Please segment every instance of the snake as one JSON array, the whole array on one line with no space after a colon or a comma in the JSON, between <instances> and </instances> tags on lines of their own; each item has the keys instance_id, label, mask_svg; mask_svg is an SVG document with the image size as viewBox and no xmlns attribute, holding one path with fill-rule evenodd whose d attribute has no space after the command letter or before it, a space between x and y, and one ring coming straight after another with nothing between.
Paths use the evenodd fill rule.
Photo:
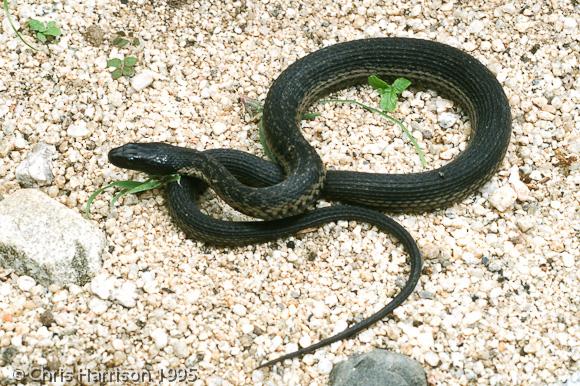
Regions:
<instances>
[{"instance_id":1,"label":"snake","mask_svg":"<svg viewBox=\"0 0 580 386\"><path fill-rule=\"evenodd\" d=\"M262 119L265 139L275 163L236 149L195 149L157 142L128 143L110 150L107 157L113 165L154 175L180 174L181 179L166 186L165 193L170 215L188 237L210 244L229 246L247 245L290 236L302 230L341 220L348 220L368 223L395 237L409 255L410 269L406 284L390 302L378 311L341 332L311 345L264 363L258 367L265 367L310 353L334 342L352 337L383 318L406 300L419 281L422 265L421 254L412 236L397 222L379 211L421 213L447 207L471 195L490 179L500 166L508 147L511 135L511 112L506 94L492 72L476 58L457 48L438 42L415 38L389 37L354 40L328 46L308 54L287 67L271 85L264 102ZM388 80L403 76L419 87L434 90L457 103L466 112L472 127L466 148L448 163L438 168L422 172L391 174L326 169L316 150L305 138L300 129L301 119L311 106L326 95L349 87L365 84L370 74ZM214 190L220 198L239 212L258 219L253 221L227 221L215 219L199 210L197 201L206 188ZM339 203L328 207L314 208L320 198Z\"/></svg>"}]
</instances>

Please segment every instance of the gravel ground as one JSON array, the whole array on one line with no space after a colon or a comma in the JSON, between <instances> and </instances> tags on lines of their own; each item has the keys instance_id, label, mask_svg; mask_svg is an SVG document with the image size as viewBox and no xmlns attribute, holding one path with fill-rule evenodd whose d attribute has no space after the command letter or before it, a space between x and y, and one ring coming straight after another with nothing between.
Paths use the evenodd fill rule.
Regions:
<instances>
[{"instance_id":1,"label":"gravel ground","mask_svg":"<svg viewBox=\"0 0 580 386\"><path fill-rule=\"evenodd\" d=\"M560 384L579 371L578 200L580 138L579 7L576 1L454 2L431 1L422 6L410 1L293 1L170 1L164 2L100 0L46 2L21 0L12 6L14 16L22 25L29 17L58 21L64 34L48 53L33 53L16 40L4 20L0 37L0 195L19 190L14 170L39 141L57 146L53 183L41 189L63 204L80 211L94 190L116 179L143 177L108 165L107 150L128 141L164 141L200 149L226 147L262 154L255 126L244 113L239 96L263 99L272 80L293 61L323 46L366 36L412 36L436 40L461 48L485 63L502 83L511 103L514 129L510 148L499 172L478 194L448 209L424 215L395 215L417 240L425 256L424 275L414 295L390 317L350 341L340 342L270 371L251 371L259 362L318 340L360 319L389 300L403 282L407 269L405 253L390 238L363 224L335 223L309 233L267 244L233 249L215 249L187 239L172 225L158 191L127 199L110 215L106 193L95 202L93 218L106 233L108 241L103 273L86 286L44 287L0 269L2 377L28 366L139 369L193 369L198 385L324 385L333 364L355 353L382 347L411 356L424 364L430 384L479 384L516 385ZM355 107L326 105L315 108L323 116L303 124L305 132L330 168L399 172L422 170L411 144L390 124ZM411 127L425 151L430 168L446 163L464 147L470 126L460 109L432 92L413 89L405 93L395 115ZM131 54L138 56L136 92L128 79L111 80L106 59ZM111 38L120 29L141 39L139 48L112 48ZM207 211L223 218L242 218L208 193ZM376 95L368 88L346 90L340 94L376 105Z\"/></svg>"}]
</instances>

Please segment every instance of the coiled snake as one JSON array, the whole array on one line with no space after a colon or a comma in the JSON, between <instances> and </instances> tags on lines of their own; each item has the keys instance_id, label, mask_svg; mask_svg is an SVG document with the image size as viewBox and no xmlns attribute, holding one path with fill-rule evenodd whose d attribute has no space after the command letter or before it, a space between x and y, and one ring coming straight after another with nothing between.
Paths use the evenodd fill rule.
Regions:
<instances>
[{"instance_id":1,"label":"coiled snake","mask_svg":"<svg viewBox=\"0 0 580 386\"><path fill-rule=\"evenodd\" d=\"M398 295L381 310L338 334L305 348L264 363L261 367L306 354L333 342L353 336L382 318L403 302L413 290L419 279L421 268L421 257L415 242L406 230L393 220L367 207L399 212L421 212L446 206L467 196L483 185L497 169L507 149L511 133L511 117L508 101L500 85L491 72L475 58L457 49L440 43L410 38L377 38L346 42L321 49L306 56L289 66L271 86L264 105L263 120L266 139L278 165L240 151L225 149L200 151L159 143L131 143L109 151L109 160L117 166L137 170L154 175L177 173L187 177L166 187L167 202L172 217L188 236L208 243L226 245L243 245L284 237L303 229L338 220L351 220L369 223L395 236L410 255L411 269L407 283ZM466 150L442 168L420 173L400 174L383 174L333 170L326 171L317 151L305 140L300 131L300 119L310 106L323 96L346 87L365 83L370 74L376 74L382 78L406 77L422 87L430 88L459 103L467 112L473 128ZM198 209L195 200L208 185L225 201L240 212L269 221L231 222L216 220L205 215ZM308 211L319 197L347 203Z\"/></svg>"}]
</instances>

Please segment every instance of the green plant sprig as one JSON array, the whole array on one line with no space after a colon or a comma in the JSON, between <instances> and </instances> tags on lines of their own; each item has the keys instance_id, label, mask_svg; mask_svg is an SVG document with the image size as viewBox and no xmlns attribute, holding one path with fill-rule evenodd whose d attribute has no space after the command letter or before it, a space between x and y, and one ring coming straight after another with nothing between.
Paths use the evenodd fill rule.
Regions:
<instances>
[{"instance_id":1,"label":"green plant sprig","mask_svg":"<svg viewBox=\"0 0 580 386\"><path fill-rule=\"evenodd\" d=\"M137 58L133 56L127 56L122 60L118 58L114 58L107 60L107 68L115 68L111 73L113 79L118 80L121 76L130 77L135 76L135 66L137 62Z\"/></svg>"},{"instance_id":2,"label":"green plant sprig","mask_svg":"<svg viewBox=\"0 0 580 386\"><path fill-rule=\"evenodd\" d=\"M46 44L51 42L58 38L61 34L61 30L54 21L49 21L45 23L35 19L30 19L27 23L29 28L35 35L36 39L42 43Z\"/></svg>"},{"instance_id":3,"label":"green plant sprig","mask_svg":"<svg viewBox=\"0 0 580 386\"><path fill-rule=\"evenodd\" d=\"M368 84L379 92L381 98L378 109L355 100L343 99L323 99L318 102L322 104L329 103L350 104L358 106L370 112L378 114L401 128L414 147L415 151L419 157L422 167L426 167L427 162L423 151L416 139L401 121L388 114L396 109L398 97L403 91L409 87L411 83L408 79L402 78L397 78L391 85L374 75L368 77ZM265 154L268 158L275 162L276 160L266 141L262 119L263 108L263 104L256 100L248 98L241 98L247 112L251 115L253 120L258 120L259 138ZM303 119L311 120L321 115L317 113L307 113L303 115Z\"/></svg>"},{"instance_id":4,"label":"green plant sprig","mask_svg":"<svg viewBox=\"0 0 580 386\"><path fill-rule=\"evenodd\" d=\"M28 43L20 33L13 22L9 7L9 1L7 0L3 0L3 9L6 15L6 17L10 26L17 37L21 42L34 51L38 51L40 50L29 43Z\"/></svg>"},{"instance_id":5,"label":"green plant sprig","mask_svg":"<svg viewBox=\"0 0 580 386\"><path fill-rule=\"evenodd\" d=\"M375 108L367 105L355 100L331 99L324 99L319 101L319 103L333 103L350 104L358 106L370 112L378 114L390 121L398 125L405 134L409 139L413 145L417 154L419 157L422 167L426 167L427 163L424 152L413 135L406 127L401 121L391 116L384 111Z\"/></svg>"},{"instance_id":6,"label":"green plant sprig","mask_svg":"<svg viewBox=\"0 0 580 386\"><path fill-rule=\"evenodd\" d=\"M115 204L120 198L129 194L134 194L159 188L171 182L179 182L181 177L180 175L176 174L164 176L151 176L145 181L126 180L120 181L115 181L103 187L98 189L89 196L85 208L85 216L90 217L90 208L96 197L109 188L120 188L120 191L114 194L110 202L110 207L113 208Z\"/></svg>"}]
</instances>

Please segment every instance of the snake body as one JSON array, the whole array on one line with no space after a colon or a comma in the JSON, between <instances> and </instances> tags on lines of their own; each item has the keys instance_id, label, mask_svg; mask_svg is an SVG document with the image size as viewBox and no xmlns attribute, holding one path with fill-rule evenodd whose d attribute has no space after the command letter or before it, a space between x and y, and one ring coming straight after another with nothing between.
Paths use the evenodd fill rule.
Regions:
<instances>
[{"instance_id":1,"label":"snake body","mask_svg":"<svg viewBox=\"0 0 580 386\"><path fill-rule=\"evenodd\" d=\"M497 169L507 149L511 132L511 117L508 101L500 85L490 71L475 58L455 48L439 43L419 39L401 38L374 38L340 43L314 52L293 63L272 84L264 104L263 119L266 142L277 160L275 164L243 152L230 149L221 149L201 151L159 143L133 143L111 150L109 160L116 165L156 175L178 173L185 176L180 183L171 183L166 189L168 205L173 218L188 236L209 243L227 245L242 245L280 238L304 229L339 220L353 220L371 223L383 231L391 233L400 240L411 258L411 272L406 286L393 300L379 312L338 334L308 347L266 363L262 366L270 365L285 359L296 357L338 340L352 336L381 318L404 300L412 291L418 280L421 267L420 255L411 235L393 220L365 207L370 207L393 211L421 212L450 205L472 193L485 183ZM385 174L332 170L326 171L318 154L300 133L300 120L309 107L323 96L347 87L365 83L372 73L386 80L404 76L417 85L435 90L460 104L468 114L472 127L472 132L466 149L451 162L440 168L421 173ZM194 201L205 186L209 186L225 201L240 212L270 221L229 222L212 219L199 211ZM342 205L307 211L320 197L360 206Z\"/></svg>"}]
</instances>

